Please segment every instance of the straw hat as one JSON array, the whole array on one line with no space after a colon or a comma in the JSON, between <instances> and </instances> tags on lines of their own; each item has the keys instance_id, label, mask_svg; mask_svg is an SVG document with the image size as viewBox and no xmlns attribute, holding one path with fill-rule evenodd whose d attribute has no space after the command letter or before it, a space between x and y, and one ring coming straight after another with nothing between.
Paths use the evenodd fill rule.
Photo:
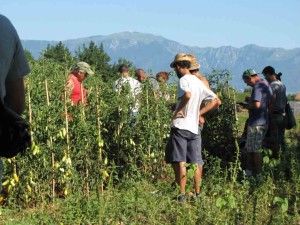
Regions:
<instances>
[{"instance_id":1,"label":"straw hat","mask_svg":"<svg viewBox=\"0 0 300 225\"><path fill-rule=\"evenodd\" d=\"M177 62L182 61L187 61L191 62L191 59L187 54L183 53L178 53L175 57L173 61L170 65L171 69L172 68L176 67L173 65Z\"/></svg>"},{"instance_id":2,"label":"straw hat","mask_svg":"<svg viewBox=\"0 0 300 225\"><path fill-rule=\"evenodd\" d=\"M190 56L191 62L191 68L190 66L189 70L194 70L199 69L201 65L198 63L197 64L197 60L195 56L191 54L188 54L189 58Z\"/></svg>"}]
</instances>

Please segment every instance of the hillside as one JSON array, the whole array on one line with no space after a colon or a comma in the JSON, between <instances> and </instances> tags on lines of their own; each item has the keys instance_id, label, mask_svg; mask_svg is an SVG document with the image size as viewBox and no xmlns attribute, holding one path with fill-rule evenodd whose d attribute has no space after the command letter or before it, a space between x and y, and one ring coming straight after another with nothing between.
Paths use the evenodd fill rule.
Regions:
<instances>
[{"instance_id":1,"label":"hillside","mask_svg":"<svg viewBox=\"0 0 300 225\"><path fill-rule=\"evenodd\" d=\"M238 89L243 89L245 86L241 79L241 75L244 70L248 68L253 68L260 73L264 67L271 64L279 72L283 72L283 80L287 87L288 92L295 92L300 91L300 79L297 77L300 70L300 48L293 49L271 48L262 47L254 45L247 45L241 48L237 48L229 46L224 46L216 48L209 47L205 48L187 46L171 40L166 39L160 36L135 32L123 32L104 36L96 36L62 41L70 50L73 53L84 44L87 46L92 40L97 44L103 43L105 50L110 56L112 60L111 63L116 62L121 57L125 58L131 61L138 67L146 69L152 69L155 73L163 70L170 71L169 65L176 53L181 52L191 53L196 55L201 65L201 71L205 73L210 72L212 68L223 69L228 69L233 75L233 84ZM52 41L22 40L24 48L32 52L33 56L37 58L44 49L50 44L55 44L58 42Z\"/></svg>"}]
</instances>

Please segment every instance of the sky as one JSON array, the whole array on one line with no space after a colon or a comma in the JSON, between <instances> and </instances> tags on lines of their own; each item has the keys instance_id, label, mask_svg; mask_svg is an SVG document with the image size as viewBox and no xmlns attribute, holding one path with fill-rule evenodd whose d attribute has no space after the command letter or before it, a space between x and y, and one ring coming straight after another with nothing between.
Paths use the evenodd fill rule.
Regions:
<instances>
[{"instance_id":1,"label":"sky","mask_svg":"<svg viewBox=\"0 0 300 225\"><path fill-rule=\"evenodd\" d=\"M72 0L18 0L8 1L0 0L0 13L9 18L16 28L22 40L52 40L59 41L99 35L105 35L127 31L132 31L159 35L186 45L204 47L216 47L225 46L242 47L249 44L254 44L265 47L279 47L288 49L300 47L300 0L192 0L186 1L172 0L153 0L149 1L143 0Z\"/></svg>"}]
</instances>

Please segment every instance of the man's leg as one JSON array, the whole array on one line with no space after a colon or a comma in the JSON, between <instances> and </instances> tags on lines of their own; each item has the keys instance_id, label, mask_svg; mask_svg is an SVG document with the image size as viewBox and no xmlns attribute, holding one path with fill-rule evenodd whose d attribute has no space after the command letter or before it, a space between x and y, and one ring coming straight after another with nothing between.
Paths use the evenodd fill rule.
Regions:
<instances>
[{"instance_id":1,"label":"man's leg","mask_svg":"<svg viewBox=\"0 0 300 225\"><path fill-rule=\"evenodd\" d=\"M174 163L176 162L172 163L172 167L175 175L175 181L178 186L180 185L180 180L179 167L179 163Z\"/></svg>"},{"instance_id":2,"label":"man's leg","mask_svg":"<svg viewBox=\"0 0 300 225\"><path fill-rule=\"evenodd\" d=\"M253 136L255 137L254 141L255 140L252 151L254 154L253 153L254 172L257 174L261 173L262 169L262 162L263 162L262 158L262 154L263 153L259 152L262 148L265 137L268 127L267 125L264 125L260 126L254 126L253 132Z\"/></svg>"},{"instance_id":3,"label":"man's leg","mask_svg":"<svg viewBox=\"0 0 300 225\"><path fill-rule=\"evenodd\" d=\"M272 156L276 159L280 158L279 157L280 146L279 143L279 132L278 128L279 123L278 118L279 120L280 115L275 114L274 113L270 119L269 130L270 128L271 141L272 145L271 143Z\"/></svg>"},{"instance_id":4,"label":"man's leg","mask_svg":"<svg viewBox=\"0 0 300 225\"><path fill-rule=\"evenodd\" d=\"M253 128L252 126L248 126L247 128L247 132L246 149L247 153L246 154L246 167L245 171L247 176L249 177L253 175L254 165L254 161L253 152L255 137L253 135Z\"/></svg>"},{"instance_id":5,"label":"man's leg","mask_svg":"<svg viewBox=\"0 0 300 225\"><path fill-rule=\"evenodd\" d=\"M172 163L173 171L174 169L176 183L179 185L180 189L181 195L185 195L185 190L187 178L186 175L186 171L185 162L175 162L177 163Z\"/></svg>"},{"instance_id":6,"label":"man's leg","mask_svg":"<svg viewBox=\"0 0 300 225\"><path fill-rule=\"evenodd\" d=\"M254 166L253 164L254 168L253 169L256 174L260 174L262 170L262 153L261 153L255 152L257 153L253 153L253 162Z\"/></svg>"},{"instance_id":7,"label":"man's leg","mask_svg":"<svg viewBox=\"0 0 300 225\"><path fill-rule=\"evenodd\" d=\"M194 183L195 193L198 194L200 193L200 186L202 177L203 167L202 165L197 164L197 168L194 175Z\"/></svg>"},{"instance_id":8,"label":"man's leg","mask_svg":"<svg viewBox=\"0 0 300 225\"><path fill-rule=\"evenodd\" d=\"M0 157L0 193L2 190L2 183L3 175L4 165L2 160Z\"/></svg>"},{"instance_id":9,"label":"man's leg","mask_svg":"<svg viewBox=\"0 0 300 225\"><path fill-rule=\"evenodd\" d=\"M283 115L279 115L281 116L278 119L278 134L279 142L279 146L282 152L285 152L286 148L285 137L285 117Z\"/></svg>"},{"instance_id":10,"label":"man's leg","mask_svg":"<svg viewBox=\"0 0 300 225\"><path fill-rule=\"evenodd\" d=\"M172 128L171 131L170 137L167 144L166 149L165 156L166 162L171 163L174 171L175 176L175 180L178 185L180 188L181 194L184 195L185 193L186 179L186 167L184 166L186 161L186 155L187 143L186 134L188 131L176 129ZM177 199L180 201L184 200L184 196L182 199Z\"/></svg>"}]
</instances>

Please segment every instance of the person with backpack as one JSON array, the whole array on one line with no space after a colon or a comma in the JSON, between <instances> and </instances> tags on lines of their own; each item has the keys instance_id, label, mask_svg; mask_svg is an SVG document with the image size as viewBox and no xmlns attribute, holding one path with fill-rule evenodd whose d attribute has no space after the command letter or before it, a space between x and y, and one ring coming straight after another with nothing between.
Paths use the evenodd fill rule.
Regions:
<instances>
[{"instance_id":1,"label":"person with backpack","mask_svg":"<svg viewBox=\"0 0 300 225\"><path fill-rule=\"evenodd\" d=\"M286 147L285 140L285 109L287 101L286 94L286 87L277 77L275 70L272 66L268 66L263 69L262 73L268 82L271 87L273 91L273 97L271 101L269 113L269 126L265 141L266 146L272 150L272 154L274 158L278 159L280 150L284 152Z\"/></svg>"},{"instance_id":2,"label":"person with backpack","mask_svg":"<svg viewBox=\"0 0 300 225\"><path fill-rule=\"evenodd\" d=\"M25 104L25 96L24 77L30 72L30 68L27 60L20 40L16 30L8 18L0 14L0 28L1 32L0 39L0 99L3 104L15 112L20 115L24 112ZM0 190L2 187L2 183L3 169L4 169L2 160L0 160ZM0 135L3 135L3 131L0 130ZM0 151L3 151L2 145Z\"/></svg>"}]
</instances>

